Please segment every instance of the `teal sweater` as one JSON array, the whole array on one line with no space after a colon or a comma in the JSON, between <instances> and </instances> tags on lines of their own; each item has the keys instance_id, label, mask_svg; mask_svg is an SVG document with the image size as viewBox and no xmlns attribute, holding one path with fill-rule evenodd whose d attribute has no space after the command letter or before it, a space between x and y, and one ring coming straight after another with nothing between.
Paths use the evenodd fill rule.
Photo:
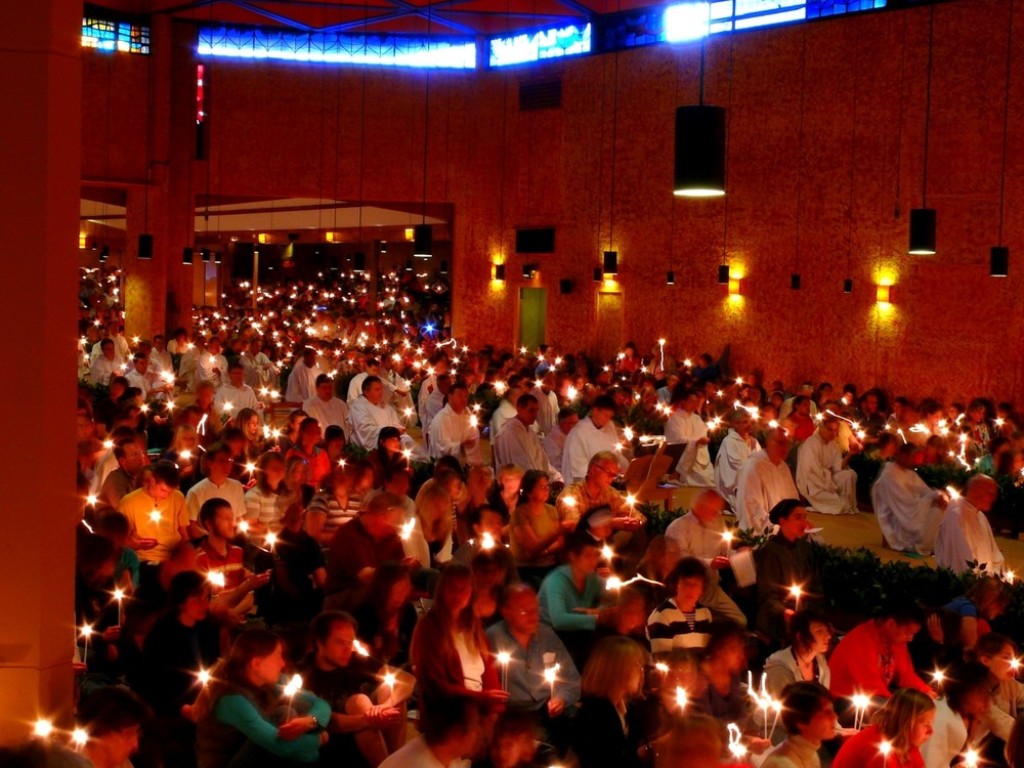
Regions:
<instances>
[{"instance_id":1,"label":"teal sweater","mask_svg":"<svg viewBox=\"0 0 1024 768\"><path fill-rule=\"evenodd\" d=\"M595 630L597 625L597 616L573 612L577 608L597 608L604 590L603 581L595 574L591 573L586 578L582 594L578 591L572 579L570 565L562 565L550 572L542 582L538 595L542 620L559 632Z\"/></svg>"}]
</instances>

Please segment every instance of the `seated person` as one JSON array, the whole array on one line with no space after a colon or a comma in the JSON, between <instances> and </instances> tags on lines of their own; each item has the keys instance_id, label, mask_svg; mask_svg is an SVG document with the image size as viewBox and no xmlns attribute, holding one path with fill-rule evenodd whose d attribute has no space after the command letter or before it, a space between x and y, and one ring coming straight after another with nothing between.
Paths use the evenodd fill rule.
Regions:
<instances>
[{"instance_id":1,"label":"seated person","mask_svg":"<svg viewBox=\"0 0 1024 768\"><path fill-rule=\"evenodd\" d=\"M330 722L326 726L331 738L321 751L320 761L325 765L377 766L405 743L405 700L412 691L413 679L406 673L396 673L396 681L391 685L383 684L380 663L353 653L357 634L355 619L345 612L329 611L316 616L310 627L313 650L299 667L307 689L331 705Z\"/></svg>"},{"instance_id":2,"label":"seated person","mask_svg":"<svg viewBox=\"0 0 1024 768\"><path fill-rule=\"evenodd\" d=\"M283 643L273 632L259 628L249 628L237 637L227 658L211 671L211 678L190 713L197 724L196 755L202 768L224 768L243 765L259 766L288 765L288 761L311 763L318 759L320 747L327 742L331 711L329 703L302 689L287 697L285 693Z\"/></svg>"},{"instance_id":3,"label":"seated person","mask_svg":"<svg viewBox=\"0 0 1024 768\"><path fill-rule=\"evenodd\" d=\"M647 634L653 654L664 653L677 648L703 648L707 643L713 614L698 602L705 589L707 578L707 571L703 563L695 557L684 557L677 564L667 578L666 589L675 595L662 602L647 619Z\"/></svg>"},{"instance_id":4,"label":"seated person","mask_svg":"<svg viewBox=\"0 0 1024 768\"><path fill-rule=\"evenodd\" d=\"M935 547L936 565L941 568L947 568L959 574L984 565L986 573L997 575L1003 572L1005 559L995 539L986 513L990 511L998 496L998 487L995 481L986 475L976 474L968 480L964 494L950 503L939 527Z\"/></svg>"},{"instance_id":5,"label":"seated person","mask_svg":"<svg viewBox=\"0 0 1024 768\"><path fill-rule=\"evenodd\" d=\"M782 643L788 637L787 622L801 601L806 608L812 602L821 598L822 592L820 568L814 550L805 535L810 527L806 508L796 499L787 499L780 502L770 511L769 519L779 529L755 555L757 571L757 591L758 601L757 630L773 643Z\"/></svg>"},{"instance_id":6,"label":"seated person","mask_svg":"<svg viewBox=\"0 0 1024 768\"><path fill-rule=\"evenodd\" d=\"M771 697L781 698L783 690L790 684L796 682L815 682L828 689L831 683L830 669L825 655L829 649L834 630L823 612L813 608L806 608L795 613L790 622L791 645L772 654L765 662L766 688Z\"/></svg>"},{"instance_id":7,"label":"seated person","mask_svg":"<svg viewBox=\"0 0 1024 768\"><path fill-rule=\"evenodd\" d=\"M853 514L857 512L856 489L857 475L847 467L851 455L844 457L836 439L839 432L839 420L832 416L825 416L820 422L817 429L801 445L798 452L796 479L797 488L807 501L809 507L822 514Z\"/></svg>"},{"instance_id":8,"label":"seated person","mask_svg":"<svg viewBox=\"0 0 1024 768\"><path fill-rule=\"evenodd\" d=\"M253 591L261 588L269 583L271 572L267 571L261 574L251 574L243 564L243 549L231 543L236 537L235 518L231 505L226 499L212 498L204 502L199 512L199 522L208 533L200 545L195 564L196 570L206 575L213 588L213 602L230 610L239 621L254 607Z\"/></svg>"},{"instance_id":9,"label":"seated person","mask_svg":"<svg viewBox=\"0 0 1024 768\"><path fill-rule=\"evenodd\" d=\"M735 624L721 622L712 627L700 666L702 681L702 694L694 702L700 710L723 722L748 723L751 715L751 699L744 687L742 676L748 667L746 652L747 633Z\"/></svg>"},{"instance_id":10,"label":"seated person","mask_svg":"<svg viewBox=\"0 0 1024 768\"><path fill-rule=\"evenodd\" d=\"M984 718L992 736L999 741L1008 742L1014 723L1024 712L1024 686L1017 679L1017 647L1009 637L995 633L989 633L979 638L974 650L974 655L988 670L989 688L993 696L992 707Z\"/></svg>"},{"instance_id":11,"label":"seated person","mask_svg":"<svg viewBox=\"0 0 1024 768\"><path fill-rule=\"evenodd\" d=\"M738 470L734 510L741 529L750 530L756 535L761 535L770 528L769 512L780 500L799 497L787 459L791 445L791 438L784 429L775 428L766 435L764 449L753 454Z\"/></svg>"},{"instance_id":12,"label":"seated person","mask_svg":"<svg viewBox=\"0 0 1024 768\"><path fill-rule=\"evenodd\" d=\"M934 690L918 676L913 667L907 645L922 628L922 614L919 608L908 601L900 601L881 607L876 618L863 622L843 637L830 658L831 680L831 691L835 697L849 698L856 694L865 694L879 704L890 698L895 690L902 688L912 688L931 697L935 696Z\"/></svg>"},{"instance_id":13,"label":"seated person","mask_svg":"<svg viewBox=\"0 0 1024 768\"><path fill-rule=\"evenodd\" d=\"M485 750L485 756L472 762L472 768L521 768L538 764L535 760L541 740L541 735L533 717L526 713L511 711L506 711L499 716L492 729L490 738Z\"/></svg>"},{"instance_id":14,"label":"seated person","mask_svg":"<svg viewBox=\"0 0 1024 768\"><path fill-rule=\"evenodd\" d=\"M557 556L564 546L564 533L561 527L557 510L548 501L550 490L548 475L544 472L531 469L525 473L521 485L521 503L512 514L509 533L512 553L518 572L522 578L532 584L538 585L552 568L557 564Z\"/></svg>"},{"instance_id":15,"label":"seated person","mask_svg":"<svg viewBox=\"0 0 1024 768\"><path fill-rule=\"evenodd\" d=\"M933 724L936 714L936 705L932 698L917 690L905 688L896 691L870 720L871 724L846 741L841 748L832 763L833 768L924 768L925 764L920 749L933 733ZM882 743L889 745L885 751L881 750Z\"/></svg>"},{"instance_id":16,"label":"seated person","mask_svg":"<svg viewBox=\"0 0 1024 768\"><path fill-rule=\"evenodd\" d=\"M935 537L949 498L943 491L930 488L914 470L914 456L917 450L913 444L905 443L898 448L894 461L884 464L871 489L871 500L885 541L891 549L928 554L934 549Z\"/></svg>"},{"instance_id":17,"label":"seated person","mask_svg":"<svg viewBox=\"0 0 1024 768\"><path fill-rule=\"evenodd\" d=\"M817 754L823 742L832 739L835 735L837 720L832 697L826 688L815 682L795 682L787 686L782 693L782 720L787 736L783 742L770 751L762 764L762 768L792 768L796 766L821 765Z\"/></svg>"},{"instance_id":18,"label":"seated person","mask_svg":"<svg viewBox=\"0 0 1024 768\"><path fill-rule=\"evenodd\" d=\"M969 749L977 750L981 737L989 730L985 721L993 704L988 668L978 662L961 662L955 664L945 671L942 686L943 697L936 701L936 712L933 724L933 735L920 747L926 768L945 768L953 764L956 758Z\"/></svg>"},{"instance_id":19,"label":"seated person","mask_svg":"<svg viewBox=\"0 0 1024 768\"><path fill-rule=\"evenodd\" d=\"M284 625L306 625L323 609L323 592L327 579L326 565L323 552L317 540L308 529L307 523L310 519L304 515L301 501L295 501L285 511L274 552L275 557L273 585L269 614L275 622Z\"/></svg>"},{"instance_id":20,"label":"seated person","mask_svg":"<svg viewBox=\"0 0 1024 768\"><path fill-rule=\"evenodd\" d=\"M138 747L142 727L149 717L149 708L135 693L121 686L109 686L100 689L83 698L78 705L77 722L88 738L81 750L92 766L99 768L130 765L129 760Z\"/></svg>"},{"instance_id":21,"label":"seated person","mask_svg":"<svg viewBox=\"0 0 1024 768\"><path fill-rule=\"evenodd\" d=\"M979 637L991 631L991 622L1001 616L1009 605L1011 597L1009 589L1005 583L995 578L981 578L968 589L966 594L956 598L943 608L960 616L959 634L962 650L969 651L973 649Z\"/></svg>"},{"instance_id":22,"label":"seated person","mask_svg":"<svg viewBox=\"0 0 1024 768\"><path fill-rule=\"evenodd\" d=\"M468 758L477 754L482 738L482 705L469 696L459 696L438 701L438 705L422 712L421 735L410 740L381 764L380 768L411 768L415 766L443 766L447 768L461 768L468 764Z\"/></svg>"},{"instance_id":23,"label":"seated person","mask_svg":"<svg viewBox=\"0 0 1024 768\"><path fill-rule=\"evenodd\" d=\"M417 620L416 610L413 604L413 585L409 569L401 563L384 562L374 570L366 599L352 612L358 623L362 639L366 644L371 656L390 666L402 666L407 663L411 639Z\"/></svg>"}]
</instances>

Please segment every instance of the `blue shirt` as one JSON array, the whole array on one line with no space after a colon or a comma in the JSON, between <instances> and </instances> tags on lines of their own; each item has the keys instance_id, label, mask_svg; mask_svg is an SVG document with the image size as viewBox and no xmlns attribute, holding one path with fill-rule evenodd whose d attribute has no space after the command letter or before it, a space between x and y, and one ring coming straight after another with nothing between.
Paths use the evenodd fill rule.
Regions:
<instances>
[{"instance_id":1,"label":"blue shirt","mask_svg":"<svg viewBox=\"0 0 1024 768\"><path fill-rule=\"evenodd\" d=\"M977 606L966 596L959 596L943 607L955 613L961 617L967 617L978 618Z\"/></svg>"},{"instance_id":2,"label":"blue shirt","mask_svg":"<svg viewBox=\"0 0 1024 768\"><path fill-rule=\"evenodd\" d=\"M509 634L506 623L502 621L488 628L487 633L494 653L507 652L512 656L507 668L507 689L510 695L509 703L514 708L536 710L545 704L551 696L551 685L544 680L544 670L555 664L559 665L554 691L555 698L561 699L567 708L572 706L580 699L580 676L567 650L554 631L548 626L541 624L525 649ZM497 664L501 673L501 665Z\"/></svg>"},{"instance_id":3,"label":"blue shirt","mask_svg":"<svg viewBox=\"0 0 1024 768\"><path fill-rule=\"evenodd\" d=\"M597 626L597 616L573 612L578 608L592 609L597 607L604 590L604 583L595 573L587 574L582 593L578 591L572 578L570 565L562 565L550 572L544 579L538 593L542 621L554 628L557 632L594 630Z\"/></svg>"}]
</instances>

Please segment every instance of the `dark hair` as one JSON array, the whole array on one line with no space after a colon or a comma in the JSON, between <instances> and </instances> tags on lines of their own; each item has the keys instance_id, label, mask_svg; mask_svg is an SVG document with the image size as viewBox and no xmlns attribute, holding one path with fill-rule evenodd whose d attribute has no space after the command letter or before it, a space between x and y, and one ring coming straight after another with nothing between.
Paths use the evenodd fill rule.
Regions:
<instances>
[{"instance_id":1,"label":"dark hair","mask_svg":"<svg viewBox=\"0 0 1024 768\"><path fill-rule=\"evenodd\" d=\"M707 569L703 562L695 557L683 557L676 564L666 577L665 582L665 587L673 593L677 590L679 580L689 578L701 578L706 585L708 577Z\"/></svg>"},{"instance_id":2,"label":"dark hair","mask_svg":"<svg viewBox=\"0 0 1024 768\"><path fill-rule=\"evenodd\" d=\"M252 690L252 684L248 681L247 668L252 659L269 656L281 642L280 638L274 633L266 629L254 627L245 630L236 638L227 657L224 661L221 673L222 680L228 685L221 691L221 695L231 692L231 687L236 686L248 690Z\"/></svg>"},{"instance_id":3,"label":"dark hair","mask_svg":"<svg viewBox=\"0 0 1024 768\"><path fill-rule=\"evenodd\" d=\"M95 527L98 534L108 538L115 536L126 536L130 534L130 523L126 515L118 510L109 511L100 518Z\"/></svg>"},{"instance_id":4,"label":"dark hair","mask_svg":"<svg viewBox=\"0 0 1024 768\"><path fill-rule=\"evenodd\" d=\"M162 483L173 489L177 489L180 484L180 473L178 468L173 462L165 460L159 460L151 465L154 482Z\"/></svg>"},{"instance_id":5,"label":"dark hair","mask_svg":"<svg viewBox=\"0 0 1024 768\"><path fill-rule=\"evenodd\" d=\"M471 527L480 524L484 513L489 512L496 515L500 518L502 517L501 513L491 505L487 504L481 504L470 509L468 516L468 521Z\"/></svg>"},{"instance_id":6,"label":"dark hair","mask_svg":"<svg viewBox=\"0 0 1024 768\"><path fill-rule=\"evenodd\" d=\"M782 691L782 720L787 733L791 735L799 735L799 726L808 724L819 711L824 702L831 704L834 700L830 692L818 683L814 682L799 681L787 685Z\"/></svg>"},{"instance_id":7,"label":"dark hair","mask_svg":"<svg viewBox=\"0 0 1024 768\"><path fill-rule=\"evenodd\" d=\"M610 396L606 394L602 394L595 398L591 408L592 410L599 409L609 410L614 412L616 409L616 405L614 399Z\"/></svg>"},{"instance_id":8,"label":"dark hair","mask_svg":"<svg viewBox=\"0 0 1024 768\"><path fill-rule=\"evenodd\" d=\"M892 619L897 625L906 625L914 623L924 626L924 612L918 604L904 598L890 600L883 603L878 607L875 613L875 618L879 620Z\"/></svg>"},{"instance_id":9,"label":"dark hair","mask_svg":"<svg viewBox=\"0 0 1024 768\"><path fill-rule=\"evenodd\" d=\"M387 426L381 428L378 434L378 446L382 445L384 441L394 438L401 438L401 431L395 427Z\"/></svg>"},{"instance_id":10,"label":"dark hair","mask_svg":"<svg viewBox=\"0 0 1024 768\"><path fill-rule=\"evenodd\" d=\"M150 717L151 712L148 706L138 695L123 686L107 686L97 689L78 703L78 721L91 738L99 738L109 733L123 730L140 725Z\"/></svg>"},{"instance_id":11,"label":"dark hair","mask_svg":"<svg viewBox=\"0 0 1024 768\"><path fill-rule=\"evenodd\" d=\"M579 555L587 547L599 548L599 544L590 536L584 532L580 531L575 531L566 538L565 548L567 555Z\"/></svg>"},{"instance_id":12,"label":"dark hair","mask_svg":"<svg viewBox=\"0 0 1024 768\"><path fill-rule=\"evenodd\" d=\"M519 409L525 408L531 404L537 404L538 402L537 398L533 395L528 393L520 395L516 402L516 407Z\"/></svg>"},{"instance_id":13,"label":"dark hair","mask_svg":"<svg viewBox=\"0 0 1024 768\"><path fill-rule=\"evenodd\" d=\"M946 671L943 686L943 692L948 705L955 712L960 713L964 706L966 698L973 693L980 691L989 692L990 682L990 671L983 663L975 662L958 662L954 664Z\"/></svg>"},{"instance_id":14,"label":"dark hair","mask_svg":"<svg viewBox=\"0 0 1024 768\"><path fill-rule=\"evenodd\" d=\"M431 706L424 708L420 721L424 740L431 745L443 743L454 734L467 732L471 723L479 723L480 709L476 701L466 696L458 696L431 701Z\"/></svg>"},{"instance_id":15,"label":"dark hair","mask_svg":"<svg viewBox=\"0 0 1024 768\"><path fill-rule=\"evenodd\" d=\"M312 621L309 629L312 640L317 644L322 644L326 643L335 626L342 624L350 626L357 632L358 624L355 618L347 612L336 610L322 611Z\"/></svg>"},{"instance_id":16,"label":"dark hair","mask_svg":"<svg viewBox=\"0 0 1024 768\"><path fill-rule=\"evenodd\" d=\"M1008 646L1016 653L1016 645L1012 639L1002 634L993 632L989 632L981 636L977 641L972 654L975 659L979 659L982 656L994 656Z\"/></svg>"},{"instance_id":17,"label":"dark hair","mask_svg":"<svg viewBox=\"0 0 1024 768\"><path fill-rule=\"evenodd\" d=\"M769 513L769 521L773 524L778 524L780 520L788 518L796 508L806 507L800 499L783 499L774 506Z\"/></svg>"},{"instance_id":18,"label":"dark hair","mask_svg":"<svg viewBox=\"0 0 1024 768\"><path fill-rule=\"evenodd\" d=\"M318 389L322 384L329 383L333 380L326 374L321 373L317 376L315 380L315 385Z\"/></svg>"},{"instance_id":19,"label":"dark hair","mask_svg":"<svg viewBox=\"0 0 1024 768\"><path fill-rule=\"evenodd\" d=\"M570 407L562 407L558 412L557 419L559 422L572 416L577 415L577 411Z\"/></svg>"},{"instance_id":20,"label":"dark hair","mask_svg":"<svg viewBox=\"0 0 1024 768\"><path fill-rule=\"evenodd\" d=\"M363 381L361 385L361 390L364 395L374 383L382 383L382 381L379 377L370 375L366 377Z\"/></svg>"},{"instance_id":21,"label":"dark hair","mask_svg":"<svg viewBox=\"0 0 1024 768\"><path fill-rule=\"evenodd\" d=\"M814 638L811 629L811 624L816 622L824 624L831 629L831 624L827 616L820 610L813 608L806 608L793 614L790 623L790 635L794 646L801 645L806 647L814 644Z\"/></svg>"},{"instance_id":22,"label":"dark hair","mask_svg":"<svg viewBox=\"0 0 1024 768\"><path fill-rule=\"evenodd\" d=\"M76 568L79 573L86 574L94 573L107 563L115 560L115 547L110 539L97 534L86 533L77 537L76 546Z\"/></svg>"},{"instance_id":23,"label":"dark hair","mask_svg":"<svg viewBox=\"0 0 1024 768\"><path fill-rule=\"evenodd\" d=\"M189 598L199 595L209 590L205 577L197 571L189 570L176 574L171 580L168 591L168 606L175 611L179 610Z\"/></svg>"},{"instance_id":24,"label":"dark hair","mask_svg":"<svg viewBox=\"0 0 1024 768\"><path fill-rule=\"evenodd\" d=\"M323 436L323 441L325 444L339 439L344 440L345 438L344 429L338 425L332 424L327 426Z\"/></svg>"},{"instance_id":25,"label":"dark hair","mask_svg":"<svg viewBox=\"0 0 1024 768\"><path fill-rule=\"evenodd\" d=\"M210 528L209 524L213 521L218 511L223 508L232 509L231 504L225 499L218 497L214 497L205 501L200 508L198 517L199 521L203 528L209 531Z\"/></svg>"},{"instance_id":26,"label":"dark hair","mask_svg":"<svg viewBox=\"0 0 1024 768\"><path fill-rule=\"evenodd\" d=\"M539 470L532 469L525 472L520 484L520 495L522 499L526 499L531 494L538 483L542 480L547 480L548 476L546 472Z\"/></svg>"},{"instance_id":27,"label":"dark hair","mask_svg":"<svg viewBox=\"0 0 1024 768\"><path fill-rule=\"evenodd\" d=\"M705 658L712 657L731 642L739 642L745 649L748 635L746 631L738 624L732 621L725 620L714 622L709 633L707 643L704 649Z\"/></svg>"}]
</instances>

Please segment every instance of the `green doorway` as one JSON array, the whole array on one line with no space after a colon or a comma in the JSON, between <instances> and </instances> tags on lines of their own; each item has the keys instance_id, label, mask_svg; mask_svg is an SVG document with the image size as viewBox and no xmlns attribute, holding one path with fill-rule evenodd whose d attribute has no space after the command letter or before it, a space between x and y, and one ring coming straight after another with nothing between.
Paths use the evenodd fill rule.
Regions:
<instances>
[{"instance_id":1,"label":"green doorway","mask_svg":"<svg viewBox=\"0 0 1024 768\"><path fill-rule=\"evenodd\" d=\"M520 297L519 345L533 350L545 342L546 322L546 288L520 288Z\"/></svg>"}]
</instances>

